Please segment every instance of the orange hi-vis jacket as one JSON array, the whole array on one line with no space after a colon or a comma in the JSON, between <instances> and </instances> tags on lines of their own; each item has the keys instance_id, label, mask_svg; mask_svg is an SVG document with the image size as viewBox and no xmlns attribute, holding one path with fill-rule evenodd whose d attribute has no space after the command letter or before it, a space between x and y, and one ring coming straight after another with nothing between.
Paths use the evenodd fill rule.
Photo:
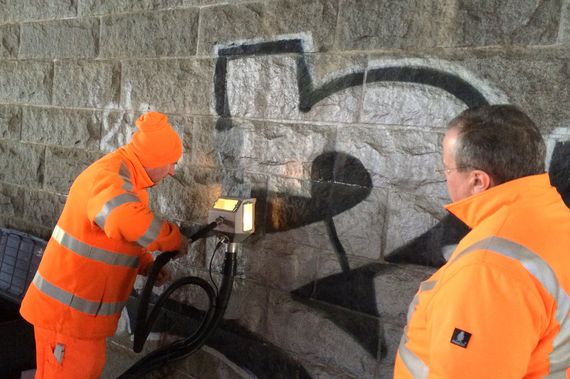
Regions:
<instances>
[{"instance_id":1,"label":"orange hi-vis jacket","mask_svg":"<svg viewBox=\"0 0 570 379\"><path fill-rule=\"evenodd\" d=\"M46 248L37 272L23 300L20 312L25 319L36 326L70 336L82 338L98 338L114 335L121 312L129 297L137 274L146 271L153 260L150 251L159 250L163 251L179 249L182 235L176 225L160 220L148 207L148 197L147 190L153 183L136 156L127 145L99 159L79 175L71 187L66 204Z\"/></svg>"},{"instance_id":2,"label":"orange hi-vis jacket","mask_svg":"<svg viewBox=\"0 0 570 379\"><path fill-rule=\"evenodd\" d=\"M447 263L430 278L422 283L408 310L408 322L401 340L394 371L394 378L570 378L570 210L566 207L556 189L550 185L548 174L529 176L508 182L447 206L448 209L473 229L459 244Z\"/></svg>"}]
</instances>

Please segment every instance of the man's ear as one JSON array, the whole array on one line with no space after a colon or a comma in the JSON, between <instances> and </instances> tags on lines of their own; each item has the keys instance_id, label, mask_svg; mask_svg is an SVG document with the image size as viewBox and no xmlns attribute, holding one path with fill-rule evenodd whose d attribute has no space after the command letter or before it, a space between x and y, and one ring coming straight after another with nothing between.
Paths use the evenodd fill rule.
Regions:
<instances>
[{"instance_id":1,"label":"man's ear","mask_svg":"<svg viewBox=\"0 0 570 379\"><path fill-rule=\"evenodd\" d=\"M473 195L484 191L494 186L494 182L492 178L489 174L484 171L475 169L471 171L469 180L471 189L471 195Z\"/></svg>"}]
</instances>

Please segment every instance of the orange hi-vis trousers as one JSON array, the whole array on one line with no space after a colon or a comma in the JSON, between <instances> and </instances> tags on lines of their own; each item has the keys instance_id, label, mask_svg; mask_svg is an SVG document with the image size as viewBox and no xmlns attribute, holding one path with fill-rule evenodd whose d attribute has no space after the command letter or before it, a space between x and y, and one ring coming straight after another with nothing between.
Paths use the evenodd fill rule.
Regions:
<instances>
[{"instance_id":1,"label":"orange hi-vis trousers","mask_svg":"<svg viewBox=\"0 0 570 379\"><path fill-rule=\"evenodd\" d=\"M101 375L105 364L106 344L106 338L92 339L81 339L60 334L53 331L35 327L36 354L37 366L35 379L98 379Z\"/></svg>"}]
</instances>

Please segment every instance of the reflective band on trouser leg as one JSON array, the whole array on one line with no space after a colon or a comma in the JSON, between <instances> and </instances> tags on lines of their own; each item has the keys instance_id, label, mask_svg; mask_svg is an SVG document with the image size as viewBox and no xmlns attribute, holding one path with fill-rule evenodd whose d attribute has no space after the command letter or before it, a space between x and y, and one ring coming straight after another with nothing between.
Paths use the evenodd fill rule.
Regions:
<instances>
[{"instance_id":1,"label":"reflective band on trouser leg","mask_svg":"<svg viewBox=\"0 0 570 379\"><path fill-rule=\"evenodd\" d=\"M32 282L40 292L78 311L91 315L110 316L121 312L126 303L127 302L100 302L83 299L74 294L60 288L44 279L37 271L36 274Z\"/></svg>"},{"instance_id":2,"label":"reflective band on trouser leg","mask_svg":"<svg viewBox=\"0 0 570 379\"><path fill-rule=\"evenodd\" d=\"M68 249L81 256L87 258L110 265L119 266L130 268L137 268L139 264L139 257L132 256L109 251L92 246L78 240L64 231L63 229L56 225L52 234L52 238L60 244Z\"/></svg>"},{"instance_id":3,"label":"reflective band on trouser leg","mask_svg":"<svg viewBox=\"0 0 570 379\"><path fill-rule=\"evenodd\" d=\"M150 225L143 235L143 236L138 239L137 242L139 245L145 248L156 239L159 234L162 227L162 220L155 216L152 221Z\"/></svg>"},{"instance_id":4,"label":"reflective band on trouser leg","mask_svg":"<svg viewBox=\"0 0 570 379\"><path fill-rule=\"evenodd\" d=\"M105 363L106 345L106 338L86 339L76 338L45 329L35 326L34 330L36 345L36 351L37 365L36 378L47 379L96 379L100 378L104 368ZM62 344L65 348L62 360L58 362L53 346L57 346Z\"/></svg>"},{"instance_id":5,"label":"reflective band on trouser leg","mask_svg":"<svg viewBox=\"0 0 570 379\"><path fill-rule=\"evenodd\" d=\"M406 347L407 339L407 331L408 329L406 325L400 342L398 352L403 363L410 374L416 379L423 379L428 377L429 371L427 366L419 357ZM432 290L438 282L434 280L432 281L426 281L421 283L418 292L413 299L409 306L407 316L407 321L409 322L419 301L419 293Z\"/></svg>"},{"instance_id":6,"label":"reflective band on trouser leg","mask_svg":"<svg viewBox=\"0 0 570 379\"><path fill-rule=\"evenodd\" d=\"M105 203L100 211L95 218L95 223L103 230L105 226L106 219L112 210L121 205L131 202L140 202L139 198L131 193L124 193L111 199Z\"/></svg>"},{"instance_id":7,"label":"reflective band on trouser leg","mask_svg":"<svg viewBox=\"0 0 570 379\"><path fill-rule=\"evenodd\" d=\"M498 237L489 237L473 244L458 254L453 260L456 260L465 255L476 250L488 250L519 261L528 272L535 277L556 301L557 306L555 318L560 326L560 330L553 340L553 349L549 356L550 369L549 374L546 378L565 378L567 369L570 365L570 298L560 284L549 264L538 255L524 246L509 240Z\"/></svg>"}]
</instances>

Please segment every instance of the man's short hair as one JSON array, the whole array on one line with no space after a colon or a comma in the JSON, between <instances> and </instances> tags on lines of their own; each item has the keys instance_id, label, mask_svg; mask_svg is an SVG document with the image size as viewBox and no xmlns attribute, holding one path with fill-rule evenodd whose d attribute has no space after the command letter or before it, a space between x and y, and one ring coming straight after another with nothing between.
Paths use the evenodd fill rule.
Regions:
<instances>
[{"instance_id":1,"label":"man's short hair","mask_svg":"<svg viewBox=\"0 0 570 379\"><path fill-rule=\"evenodd\" d=\"M458 130L458 137L454 154L457 167L464 169L481 169L490 175L497 185L515 179L545 172L545 144L539 130L533 121L523 112L514 105L486 105L465 110L448 124L448 129L454 128Z\"/></svg>"}]
</instances>

